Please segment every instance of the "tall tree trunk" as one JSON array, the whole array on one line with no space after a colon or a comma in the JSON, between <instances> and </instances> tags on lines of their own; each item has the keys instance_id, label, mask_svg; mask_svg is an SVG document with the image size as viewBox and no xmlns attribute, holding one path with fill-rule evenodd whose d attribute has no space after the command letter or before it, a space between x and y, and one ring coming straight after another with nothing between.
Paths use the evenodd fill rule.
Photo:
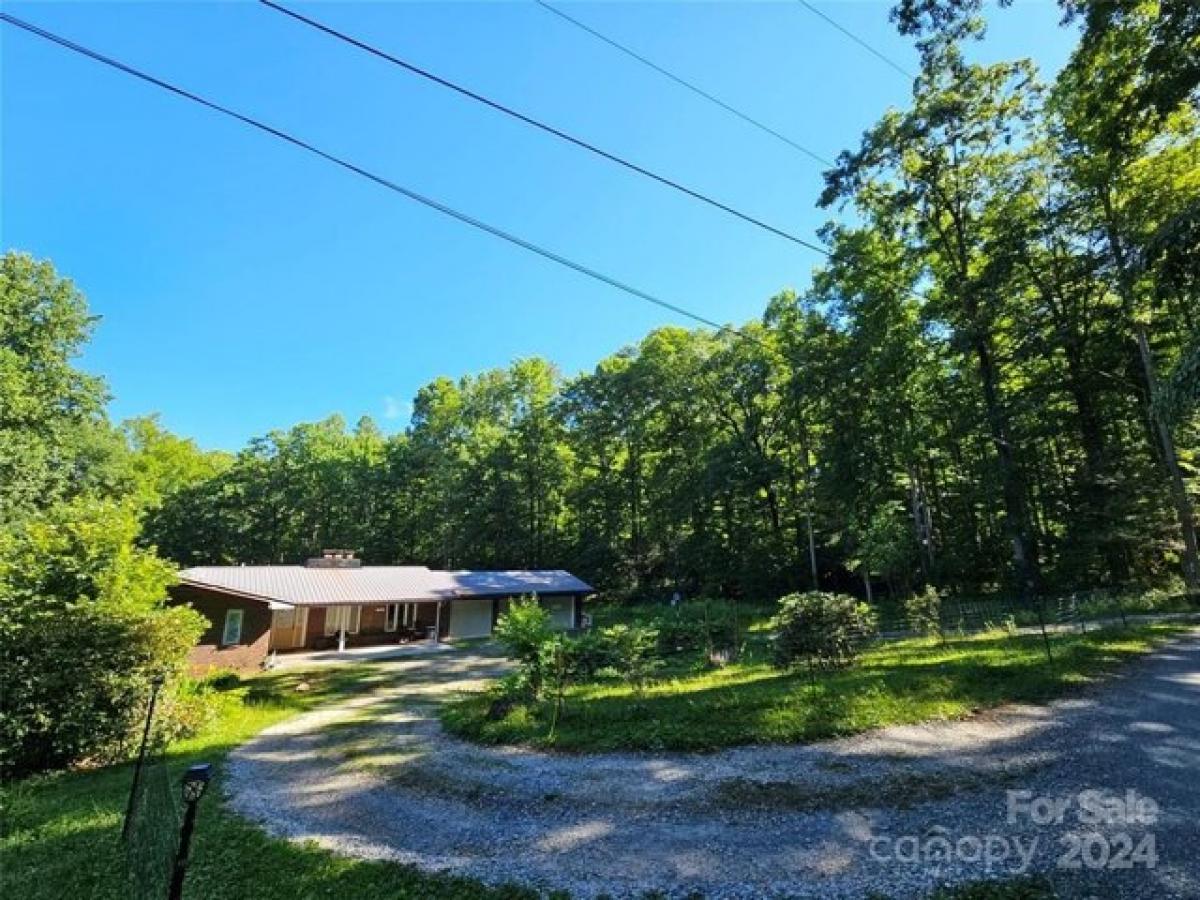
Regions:
<instances>
[{"instance_id":1,"label":"tall tree trunk","mask_svg":"<svg viewBox=\"0 0 1200 900\"><path fill-rule=\"evenodd\" d=\"M920 478L915 466L910 465L908 469L910 492L910 507L915 539L918 546L918 555L923 581L930 581L932 564L930 555L931 537L928 527L927 507L923 500Z\"/></svg>"},{"instance_id":2,"label":"tall tree trunk","mask_svg":"<svg viewBox=\"0 0 1200 900\"><path fill-rule=\"evenodd\" d=\"M1136 327L1136 335L1140 358L1148 392L1149 412L1154 429L1161 445L1161 459L1167 471L1171 496L1179 523L1184 544L1183 565L1183 577L1188 588L1194 590L1200 587L1200 559L1194 515L1178 459L1170 427L1156 409L1153 403L1156 387L1154 364L1145 327L1139 323Z\"/></svg>"},{"instance_id":3,"label":"tall tree trunk","mask_svg":"<svg viewBox=\"0 0 1200 900\"><path fill-rule=\"evenodd\" d=\"M815 592L820 589L813 520L813 508L815 501L812 474L812 466L807 429L801 421L799 432L800 445L805 475L805 515L809 561L812 583L812 588Z\"/></svg>"},{"instance_id":4,"label":"tall tree trunk","mask_svg":"<svg viewBox=\"0 0 1200 900\"><path fill-rule=\"evenodd\" d=\"M1125 312L1131 321L1134 332L1152 435L1157 439L1159 458L1165 471L1184 546L1182 572L1185 583L1190 590L1200 588L1200 560L1194 515L1183 477L1170 428L1153 404L1156 388L1155 366L1145 326L1137 317L1133 274L1110 192L1102 188L1100 195L1104 210L1108 241L1117 271L1117 282Z\"/></svg>"},{"instance_id":5,"label":"tall tree trunk","mask_svg":"<svg viewBox=\"0 0 1200 900\"><path fill-rule=\"evenodd\" d=\"M1000 469L1005 511L1005 530L1011 544L1015 575L1017 579L1019 595L1023 601L1029 601L1036 597L1040 579L1037 542L1030 530L1024 481L1016 460L1007 415L999 398L998 376L990 344L986 338L976 338L975 349L979 365L988 422Z\"/></svg>"},{"instance_id":6,"label":"tall tree trunk","mask_svg":"<svg viewBox=\"0 0 1200 900\"><path fill-rule=\"evenodd\" d=\"M1069 347L1065 349L1068 375L1068 389L1076 409L1081 446L1084 452L1084 496L1087 518L1092 520L1090 527L1095 528L1094 539L1107 525L1108 503L1113 493L1104 480L1104 474L1111 465L1110 453L1093 392L1084 375L1084 365L1077 348ZM1121 548L1111 540L1100 538L1102 555L1113 584L1121 584L1128 579L1128 566Z\"/></svg>"}]
</instances>

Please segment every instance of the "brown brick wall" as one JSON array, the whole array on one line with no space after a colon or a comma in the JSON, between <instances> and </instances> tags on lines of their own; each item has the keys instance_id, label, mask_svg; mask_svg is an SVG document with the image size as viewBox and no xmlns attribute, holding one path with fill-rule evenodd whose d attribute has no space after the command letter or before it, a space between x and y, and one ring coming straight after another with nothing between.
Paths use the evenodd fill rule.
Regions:
<instances>
[{"instance_id":1,"label":"brown brick wall","mask_svg":"<svg viewBox=\"0 0 1200 900\"><path fill-rule=\"evenodd\" d=\"M177 585L170 589L171 603L188 603L209 620L209 626L189 655L192 671L202 673L212 668L254 669L259 667L267 655L270 635L271 611L266 603L247 598L241 598L205 590L191 585ZM224 646L220 643L224 626L225 614L228 609L241 609L243 613L241 641L236 645Z\"/></svg>"},{"instance_id":2,"label":"brown brick wall","mask_svg":"<svg viewBox=\"0 0 1200 900\"><path fill-rule=\"evenodd\" d=\"M360 623L360 634L366 635L371 634L383 634L386 621L386 605L369 605L363 607Z\"/></svg>"}]
</instances>

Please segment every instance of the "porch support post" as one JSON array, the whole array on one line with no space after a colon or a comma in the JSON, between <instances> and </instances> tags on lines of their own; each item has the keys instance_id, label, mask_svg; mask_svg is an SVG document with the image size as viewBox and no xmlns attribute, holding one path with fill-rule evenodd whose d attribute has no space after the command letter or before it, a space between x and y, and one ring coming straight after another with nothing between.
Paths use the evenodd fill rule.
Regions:
<instances>
[{"instance_id":1,"label":"porch support post","mask_svg":"<svg viewBox=\"0 0 1200 900\"><path fill-rule=\"evenodd\" d=\"M440 628L442 608L442 602L438 601L436 605L435 620L434 643L440 643Z\"/></svg>"},{"instance_id":2,"label":"porch support post","mask_svg":"<svg viewBox=\"0 0 1200 900\"><path fill-rule=\"evenodd\" d=\"M341 653L345 651L346 639L346 622L347 614L345 611L349 607L338 607L339 611L338 652Z\"/></svg>"}]
</instances>

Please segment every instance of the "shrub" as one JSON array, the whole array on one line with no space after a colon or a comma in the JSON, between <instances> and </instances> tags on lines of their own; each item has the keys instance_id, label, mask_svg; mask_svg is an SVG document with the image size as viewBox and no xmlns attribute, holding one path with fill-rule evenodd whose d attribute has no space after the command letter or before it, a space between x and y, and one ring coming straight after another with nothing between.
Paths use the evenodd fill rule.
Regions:
<instances>
[{"instance_id":1,"label":"shrub","mask_svg":"<svg viewBox=\"0 0 1200 900\"><path fill-rule=\"evenodd\" d=\"M616 625L606 629L606 634L613 644L615 651L618 665L624 677L640 695L654 672L663 664L657 655L660 639L656 629L640 626Z\"/></svg>"},{"instance_id":2,"label":"shrub","mask_svg":"<svg viewBox=\"0 0 1200 900\"><path fill-rule=\"evenodd\" d=\"M587 680L595 678L600 671L616 667L619 662L618 649L610 633L610 629L592 629L578 635L573 642L572 674L576 679Z\"/></svg>"},{"instance_id":3,"label":"shrub","mask_svg":"<svg viewBox=\"0 0 1200 900\"><path fill-rule=\"evenodd\" d=\"M242 696L234 691L241 680L235 673L225 672L197 680L187 677L180 678L173 690L164 691L156 710L154 740L164 744L201 734L217 724L223 712L241 706Z\"/></svg>"},{"instance_id":4,"label":"shrub","mask_svg":"<svg viewBox=\"0 0 1200 900\"><path fill-rule=\"evenodd\" d=\"M723 650L732 649L735 642L735 624L733 608L728 602L700 600L685 603L666 609L656 620L659 644L663 653L693 650Z\"/></svg>"},{"instance_id":5,"label":"shrub","mask_svg":"<svg viewBox=\"0 0 1200 900\"><path fill-rule=\"evenodd\" d=\"M540 696L543 678L542 648L553 635L550 614L533 597L516 600L499 619L494 632L496 638L508 655L519 664L523 688L534 698Z\"/></svg>"},{"instance_id":6,"label":"shrub","mask_svg":"<svg viewBox=\"0 0 1200 900\"><path fill-rule=\"evenodd\" d=\"M771 622L775 632L775 664L780 668L791 668L803 663L823 667L837 667L851 664L862 646L875 632L875 615L867 604L856 601L853 597L822 592L812 592L801 594L791 594L780 599L778 612Z\"/></svg>"},{"instance_id":7,"label":"shrub","mask_svg":"<svg viewBox=\"0 0 1200 900\"><path fill-rule=\"evenodd\" d=\"M0 721L0 772L7 776L60 768L87 761L112 761L134 750L152 679L160 674L168 679L163 701L175 695L188 652L204 629L203 616L187 608L162 608L166 586L174 576L171 567L151 552L136 547L137 515L130 507L94 500L82 500L57 506L0 537ZM163 702L166 714L159 719L165 737L192 726L170 721L172 703ZM184 719L197 717L185 700L177 708Z\"/></svg>"},{"instance_id":8,"label":"shrub","mask_svg":"<svg viewBox=\"0 0 1200 900\"><path fill-rule=\"evenodd\" d=\"M935 634L939 636L942 634L941 619L941 597L934 585L929 585L923 592L910 595L904 602L905 614L909 627L914 631L920 634Z\"/></svg>"}]
</instances>

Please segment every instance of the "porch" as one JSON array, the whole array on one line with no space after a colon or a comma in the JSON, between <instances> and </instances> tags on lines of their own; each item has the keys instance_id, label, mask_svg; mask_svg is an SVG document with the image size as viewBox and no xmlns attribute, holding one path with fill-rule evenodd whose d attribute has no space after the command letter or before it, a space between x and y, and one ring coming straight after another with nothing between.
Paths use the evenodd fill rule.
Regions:
<instances>
[{"instance_id":1,"label":"porch","mask_svg":"<svg viewBox=\"0 0 1200 900\"><path fill-rule=\"evenodd\" d=\"M390 603L296 606L272 605L269 648L272 653L290 653L298 651L331 651L345 653L358 648L397 648L415 644L430 645L435 634L439 640L450 635L449 605L446 601L431 600Z\"/></svg>"},{"instance_id":2,"label":"porch","mask_svg":"<svg viewBox=\"0 0 1200 900\"><path fill-rule=\"evenodd\" d=\"M339 663L367 663L414 656L452 652L462 649L453 644L426 640L403 644L384 644L349 646L342 652L336 649L314 651L302 649L273 654L268 657L266 665L271 668L305 668L316 665Z\"/></svg>"}]
</instances>

